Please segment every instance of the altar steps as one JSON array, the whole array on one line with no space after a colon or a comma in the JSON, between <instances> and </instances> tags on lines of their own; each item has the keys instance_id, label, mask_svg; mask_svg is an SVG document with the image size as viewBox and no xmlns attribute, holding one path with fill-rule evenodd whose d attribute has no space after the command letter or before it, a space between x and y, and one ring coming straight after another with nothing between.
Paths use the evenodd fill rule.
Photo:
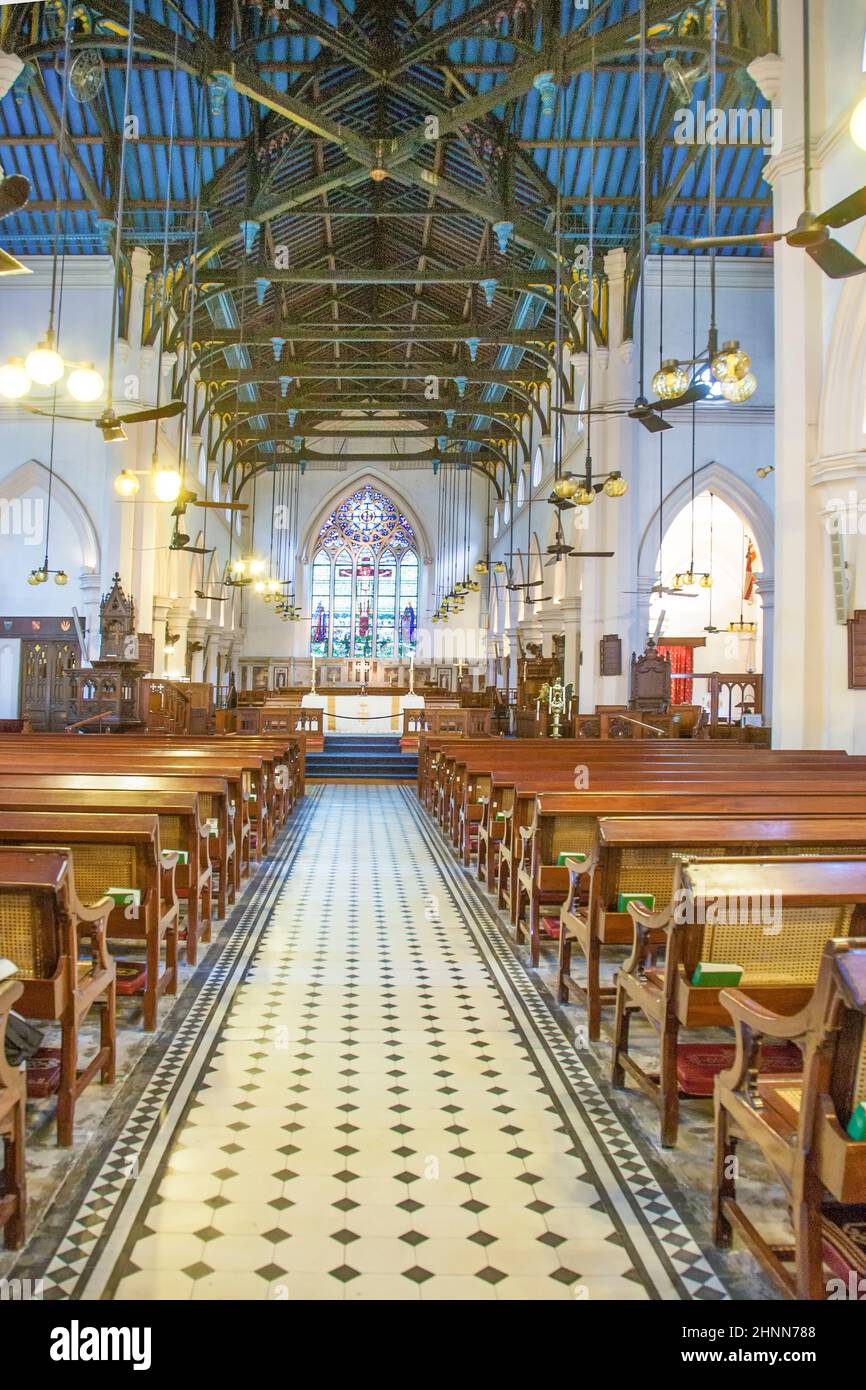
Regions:
<instances>
[{"instance_id":1,"label":"altar steps","mask_svg":"<svg viewBox=\"0 0 866 1390\"><path fill-rule=\"evenodd\" d=\"M408 781L417 779L417 756L401 753L399 735L368 736L364 735L325 734L323 752L306 754L306 775L308 779L330 779Z\"/></svg>"}]
</instances>

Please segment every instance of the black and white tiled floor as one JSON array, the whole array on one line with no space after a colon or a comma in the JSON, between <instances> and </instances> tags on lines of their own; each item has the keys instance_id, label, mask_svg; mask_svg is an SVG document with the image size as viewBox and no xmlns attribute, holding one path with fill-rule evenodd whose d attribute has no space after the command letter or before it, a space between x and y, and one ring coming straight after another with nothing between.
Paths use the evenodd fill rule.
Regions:
<instances>
[{"instance_id":1,"label":"black and white tiled floor","mask_svg":"<svg viewBox=\"0 0 866 1390\"><path fill-rule=\"evenodd\" d=\"M392 785L316 787L229 932L211 981L190 1009L54 1252L45 1276L48 1297L140 1299L725 1299L725 1287L644 1158L640 1145L619 1120L499 930L495 917L425 821L412 794Z\"/></svg>"}]
</instances>

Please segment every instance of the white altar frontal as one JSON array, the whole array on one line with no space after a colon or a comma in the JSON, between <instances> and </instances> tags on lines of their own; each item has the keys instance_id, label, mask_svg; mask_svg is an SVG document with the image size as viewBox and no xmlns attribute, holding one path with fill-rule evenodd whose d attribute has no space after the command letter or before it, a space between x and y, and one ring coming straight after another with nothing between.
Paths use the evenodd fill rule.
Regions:
<instances>
[{"instance_id":1,"label":"white altar frontal","mask_svg":"<svg viewBox=\"0 0 866 1390\"><path fill-rule=\"evenodd\" d=\"M303 708L320 708L324 711L323 733L376 735L402 733L403 725L403 710L423 708L423 698L413 694L397 695L352 693L331 694L316 690L305 695L301 702Z\"/></svg>"}]
</instances>

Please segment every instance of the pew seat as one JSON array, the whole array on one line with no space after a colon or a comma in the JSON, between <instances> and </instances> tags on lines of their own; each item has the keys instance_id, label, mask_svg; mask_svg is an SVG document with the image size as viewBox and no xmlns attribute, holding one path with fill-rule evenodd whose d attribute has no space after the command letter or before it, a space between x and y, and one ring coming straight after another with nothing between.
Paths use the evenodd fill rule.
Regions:
<instances>
[{"instance_id":1,"label":"pew seat","mask_svg":"<svg viewBox=\"0 0 866 1390\"><path fill-rule=\"evenodd\" d=\"M659 1111L662 1146L676 1144L679 1117L678 1048L681 1031L730 1026L719 988L698 982L698 966L730 964L742 969L742 987L761 1005L789 1015L806 1007L812 995L825 941L855 934L866 904L866 860L777 857L773 860L749 858L679 861L670 902L657 912L633 901L627 907L635 928L631 957L618 972L611 1080L613 1087L623 1088L627 1075L653 1101ZM630 1051L630 1027L634 1014L642 1014L659 1038L659 1072L649 1072L639 1065Z\"/></svg>"},{"instance_id":2,"label":"pew seat","mask_svg":"<svg viewBox=\"0 0 866 1390\"><path fill-rule=\"evenodd\" d=\"M25 1123L26 1077L24 1067L13 1067L6 1060L5 1046L6 1028L10 1012L22 994L24 986L20 981L12 979L0 984L0 1138L4 1146L4 1160L0 1172L0 1231L4 1232L5 1246L10 1249L18 1249L23 1245L26 1235L26 1212Z\"/></svg>"},{"instance_id":3,"label":"pew seat","mask_svg":"<svg viewBox=\"0 0 866 1390\"><path fill-rule=\"evenodd\" d=\"M32 812L0 812L0 845L61 848L72 854L77 892L85 902L101 901L112 888L129 888L140 900L127 906L116 902L108 916L107 937L119 940L143 942L146 960L143 1000L143 1027L147 1032L156 1029L159 998L165 993L173 996L177 991L179 906L173 881L179 853L161 850L158 819L154 816L113 816L76 813Z\"/></svg>"},{"instance_id":4,"label":"pew seat","mask_svg":"<svg viewBox=\"0 0 866 1390\"><path fill-rule=\"evenodd\" d=\"M866 816L690 816L660 816L600 817L590 853L585 861L566 860L569 882L568 896L560 911L559 958L559 1000L586 1004L589 1040L599 1039L602 1007L615 1001L615 988L601 984L600 965L607 947L627 948L632 942L632 922L623 905L630 894L643 894L662 904L671 898L676 863L684 858L714 856L839 855L866 853ZM581 982L572 975L573 948L579 949L585 961L585 978Z\"/></svg>"},{"instance_id":5,"label":"pew seat","mask_svg":"<svg viewBox=\"0 0 866 1390\"><path fill-rule=\"evenodd\" d=\"M65 1148L73 1143L76 1102L98 1073L103 1085L115 1082L116 1027L115 964L107 952L106 927L114 903L108 898L86 907L77 894L71 855L58 850L34 850L0 846L0 954L17 965L22 991L17 1007L23 1016L60 1024L62 1054L57 1107L57 1142ZM81 1026L94 1006L100 1010L100 1041L94 1056L79 1069L79 1038Z\"/></svg>"},{"instance_id":6,"label":"pew seat","mask_svg":"<svg viewBox=\"0 0 866 1390\"><path fill-rule=\"evenodd\" d=\"M859 1281L866 1273L866 1140L850 1138L846 1128L857 1105L866 1103L866 937L830 940L824 945L815 991L804 1009L788 1016L767 1007L743 990L723 990L719 998L735 1029L736 1053L732 1066L716 1079L713 1232L717 1246L729 1247L736 1230L785 1296L802 1300L832 1297L825 1269L845 1285L852 1274ZM763 1235L738 1200L736 1152L741 1141L756 1145L786 1194L794 1232L794 1248L774 1244ZM797 1044L803 1064L799 1077L754 1077L754 1058L766 1039Z\"/></svg>"}]
</instances>

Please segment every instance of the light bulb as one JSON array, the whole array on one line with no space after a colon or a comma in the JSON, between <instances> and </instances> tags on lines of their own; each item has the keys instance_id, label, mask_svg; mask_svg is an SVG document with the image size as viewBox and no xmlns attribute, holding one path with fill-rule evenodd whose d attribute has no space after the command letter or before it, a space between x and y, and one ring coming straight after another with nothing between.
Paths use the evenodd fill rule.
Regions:
<instances>
[{"instance_id":1,"label":"light bulb","mask_svg":"<svg viewBox=\"0 0 866 1390\"><path fill-rule=\"evenodd\" d=\"M749 356L741 347L737 340L731 340L724 343L721 349L712 360L711 365L712 375L721 383L742 379L750 372L751 364Z\"/></svg>"},{"instance_id":2,"label":"light bulb","mask_svg":"<svg viewBox=\"0 0 866 1390\"><path fill-rule=\"evenodd\" d=\"M153 475L154 490L159 501L167 502L175 502L181 489L182 483L181 475L176 469L168 468L159 468Z\"/></svg>"},{"instance_id":3,"label":"light bulb","mask_svg":"<svg viewBox=\"0 0 866 1390\"><path fill-rule=\"evenodd\" d=\"M31 380L45 386L52 385L62 377L64 372L64 366L63 359L54 347L52 339L48 337L29 353L25 361L25 370Z\"/></svg>"},{"instance_id":4,"label":"light bulb","mask_svg":"<svg viewBox=\"0 0 866 1390\"><path fill-rule=\"evenodd\" d=\"M757 379L751 371L747 371L743 377L726 380L721 383L722 394L729 403L741 403L749 399L757 389Z\"/></svg>"},{"instance_id":5,"label":"light bulb","mask_svg":"<svg viewBox=\"0 0 866 1390\"><path fill-rule=\"evenodd\" d=\"M862 150L866 150L866 97L864 97L855 108L850 119L849 130L853 142Z\"/></svg>"},{"instance_id":6,"label":"light bulb","mask_svg":"<svg viewBox=\"0 0 866 1390\"><path fill-rule=\"evenodd\" d=\"M610 475L605 481L603 485L603 489L606 495L610 497L619 497L624 495L628 489L628 482L620 474L615 472Z\"/></svg>"},{"instance_id":7,"label":"light bulb","mask_svg":"<svg viewBox=\"0 0 866 1390\"><path fill-rule=\"evenodd\" d=\"M273 602L273 594L270 590L266 589L263 595L264 602L269 604ZM257 589L258 592L258 586Z\"/></svg>"},{"instance_id":8,"label":"light bulb","mask_svg":"<svg viewBox=\"0 0 866 1390\"><path fill-rule=\"evenodd\" d=\"M686 373L674 358L663 362L660 369L656 372L652 379L652 387L658 397L667 400L675 399L684 394L688 386L688 378Z\"/></svg>"},{"instance_id":9,"label":"light bulb","mask_svg":"<svg viewBox=\"0 0 866 1390\"><path fill-rule=\"evenodd\" d=\"M596 494L593 489L585 488L587 487L581 483L574 494L573 500L576 504L582 506L587 506L594 502Z\"/></svg>"},{"instance_id":10,"label":"light bulb","mask_svg":"<svg viewBox=\"0 0 866 1390\"><path fill-rule=\"evenodd\" d=\"M701 576L700 583L700 587L707 589L711 588L713 583L712 576L708 573L706 573Z\"/></svg>"},{"instance_id":11,"label":"light bulb","mask_svg":"<svg viewBox=\"0 0 866 1390\"><path fill-rule=\"evenodd\" d=\"M76 400L83 403L95 401L104 393L104 382L102 376L91 363L85 363L75 368L70 374L67 381L67 388L71 396Z\"/></svg>"},{"instance_id":12,"label":"light bulb","mask_svg":"<svg viewBox=\"0 0 866 1390\"><path fill-rule=\"evenodd\" d=\"M231 568L232 573L237 576L243 576L246 570L246 561L240 557L232 561Z\"/></svg>"},{"instance_id":13,"label":"light bulb","mask_svg":"<svg viewBox=\"0 0 866 1390\"><path fill-rule=\"evenodd\" d=\"M120 497L130 498L135 496L138 492L140 488L140 484L139 480L134 473L125 468L121 473L116 476L113 483L114 490Z\"/></svg>"},{"instance_id":14,"label":"light bulb","mask_svg":"<svg viewBox=\"0 0 866 1390\"><path fill-rule=\"evenodd\" d=\"M32 572L33 578L33 583L40 584L47 582L47 571L43 568L37 568Z\"/></svg>"},{"instance_id":15,"label":"light bulb","mask_svg":"<svg viewBox=\"0 0 866 1390\"><path fill-rule=\"evenodd\" d=\"M557 480L553 486L554 494L559 498L564 500L573 499L578 489L577 480L567 474Z\"/></svg>"},{"instance_id":16,"label":"light bulb","mask_svg":"<svg viewBox=\"0 0 866 1390\"><path fill-rule=\"evenodd\" d=\"M40 581L38 577L38 571L34 570L30 572L27 578L27 582L32 586L38 585Z\"/></svg>"},{"instance_id":17,"label":"light bulb","mask_svg":"<svg viewBox=\"0 0 866 1390\"><path fill-rule=\"evenodd\" d=\"M256 593L260 594L264 593L265 589L265 585L263 580L257 580L254 585L254 589Z\"/></svg>"},{"instance_id":18,"label":"light bulb","mask_svg":"<svg viewBox=\"0 0 866 1390\"><path fill-rule=\"evenodd\" d=\"M265 562L260 559L253 559L249 561L249 568L250 574L254 576L262 574L265 568Z\"/></svg>"},{"instance_id":19,"label":"light bulb","mask_svg":"<svg viewBox=\"0 0 866 1390\"><path fill-rule=\"evenodd\" d=\"M19 357L10 357L6 363L0 368L0 394L8 399L17 399L27 394L31 385L31 380L26 371L23 360Z\"/></svg>"},{"instance_id":20,"label":"light bulb","mask_svg":"<svg viewBox=\"0 0 866 1390\"><path fill-rule=\"evenodd\" d=\"M485 575L488 571L488 567L485 561L478 561L474 567L475 572L480 575Z\"/></svg>"},{"instance_id":21,"label":"light bulb","mask_svg":"<svg viewBox=\"0 0 866 1390\"><path fill-rule=\"evenodd\" d=\"M61 569L55 573L55 584L61 586L68 584L68 575Z\"/></svg>"}]
</instances>

